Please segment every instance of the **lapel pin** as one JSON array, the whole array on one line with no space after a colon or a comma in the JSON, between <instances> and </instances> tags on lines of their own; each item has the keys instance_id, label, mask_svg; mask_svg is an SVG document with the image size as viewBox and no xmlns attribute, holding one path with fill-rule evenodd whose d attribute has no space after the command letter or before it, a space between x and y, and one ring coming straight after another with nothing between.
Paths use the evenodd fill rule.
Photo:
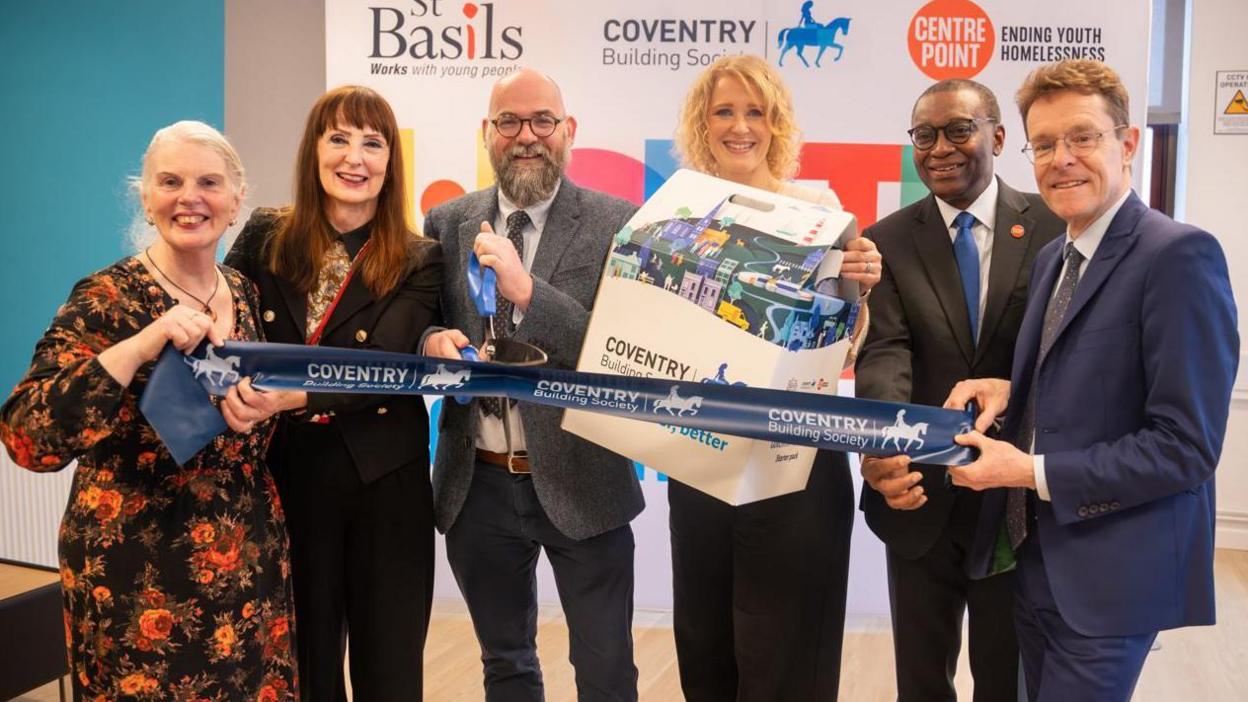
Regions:
<instances>
[{"instance_id":1,"label":"lapel pin","mask_svg":"<svg viewBox=\"0 0 1248 702\"><path fill-rule=\"evenodd\" d=\"M1010 230L1010 234L1013 238L1018 239L1022 238L1025 234L1025 230L1021 224L1014 224Z\"/></svg>"}]
</instances>

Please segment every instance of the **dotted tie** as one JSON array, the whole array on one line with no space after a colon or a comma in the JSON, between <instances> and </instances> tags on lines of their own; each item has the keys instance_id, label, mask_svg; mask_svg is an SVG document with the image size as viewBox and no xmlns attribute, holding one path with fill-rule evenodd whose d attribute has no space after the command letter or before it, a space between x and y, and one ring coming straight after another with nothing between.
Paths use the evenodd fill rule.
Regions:
<instances>
[{"instance_id":1,"label":"dotted tie","mask_svg":"<svg viewBox=\"0 0 1248 702\"><path fill-rule=\"evenodd\" d=\"M504 297L499 289L496 298L496 314L494 320L495 335L499 338L505 338L511 336L514 332L515 327L513 322L514 306L512 302ZM524 247L523 232L525 228L531 221L529 215L523 210L517 210L509 215L506 222L508 240L513 244L521 261L524 261ZM496 417L502 418L501 398L491 397L483 397L480 402L487 413Z\"/></svg>"},{"instance_id":2,"label":"dotted tie","mask_svg":"<svg viewBox=\"0 0 1248 702\"><path fill-rule=\"evenodd\" d=\"M957 228L954 244L954 253L960 276L969 318L972 346L974 346L977 338L979 319L980 281L980 263L979 252L971 230L977 220L970 212L962 211L954 219L954 224Z\"/></svg>"},{"instance_id":3,"label":"dotted tie","mask_svg":"<svg viewBox=\"0 0 1248 702\"><path fill-rule=\"evenodd\" d=\"M1039 367L1049 351L1079 282L1080 269L1085 257L1074 247L1073 242L1067 242L1064 252L1065 270L1056 292L1050 300L1046 309L1039 351L1016 443L1017 448L1030 453L1034 435L1036 390L1039 378ZM1012 547L1017 549L1027 535L1026 500L1026 488L1010 488L1007 497L1006 525Z\"/></svg>"},{"instance_id":4,"label":"dotted tie","mask_svg":"<svg viewBox=\"0 0 1248 702\"><path fill-rule=\"evenodd\" d=\"M527 213L523 210L517 210L509 215L506 222L507 230L506 235L515 248L522 263L524 259L524 251L523 230L531 221ZM513 315L514 307L513 303L505 298L500 291L497 292L496 304L495 331L500 338L510 336L514 333Z\"/></svg>"}]
</instances>

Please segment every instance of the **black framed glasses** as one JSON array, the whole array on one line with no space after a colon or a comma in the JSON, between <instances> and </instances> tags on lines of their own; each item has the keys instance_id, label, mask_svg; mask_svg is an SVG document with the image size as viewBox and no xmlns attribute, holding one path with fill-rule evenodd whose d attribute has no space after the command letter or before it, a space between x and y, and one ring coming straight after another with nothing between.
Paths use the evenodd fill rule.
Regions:
<instances>
[{"instance_id":1,"label":"black framed glasses","mask_svg":"<svg viewBox=\"0 0 1248 702\"><path fill-rule=\"evenodd\" d=\"M986 117L971 119L953 119L940 128L930 125L921 125L914 127L907 131L915 147L921 150L929 150L935 146L939 138L939 134L943 132L947 141L953 144L963 144L969 141L982 123L996 123L995 119Z\"/></svg>"},{"instance_id":2,"label":"black framed glasses","mask_svg":"<svg viewBox=\"0 0 1248 702\"><path fill-rule=\"evenodd\" d=\"M1114 133L1130 125L1124 124L1114 126L1111 130L1079 130L1065 134L1058 140L1039 140L1030 142L1021 149L1023 153L1032 164L1043 165L1053 160L1056 153L1057 142L1062 141L1071 155L1078 157L1086 156L1094 152L1105 135Z\"/></svg>"},{"instance_id":3,"label":"black framed glasses","mask_svg":"<svg viewBox=\"0 0 1248 702\"><path fill-rule=\"evenodd\" d=\"M525 123L528 124L533 135L539 138L545 138L551 136L563 119L546 114L542 114L529 118L523 118L513 115L503 115L490 122L502 137L513 138L519 135Z\"/></svg>"}]
</instances>

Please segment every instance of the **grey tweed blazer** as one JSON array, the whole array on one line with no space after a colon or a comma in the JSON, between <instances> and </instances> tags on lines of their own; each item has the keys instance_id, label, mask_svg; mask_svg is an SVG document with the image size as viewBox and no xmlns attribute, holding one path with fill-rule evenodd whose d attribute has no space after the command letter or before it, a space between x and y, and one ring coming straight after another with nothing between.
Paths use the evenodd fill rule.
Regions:
<instances>
[{"instance_id":1,"label":"grey tweed blazer","mask_svg":"<svg viewBox=\"0 0 1248 702\"><path fill-rule=\"evenodd\" d=\"M637 209L627 201L578 187L565 178L551 207L532 266L534 289L531 303L513 337L546 350L552 367L571 369L576 365L599 281L612 239ZM567 537L584 540L628 523L645 507L632 461L559 429L563 410L519 402L536 493L550 521ZM468 256L482 221L493 223L498 210L496 186L465 195L430 211L425 220L425 234L441 243L445 264L442 304L446 326L461 329L476 345L482 341L483 323L467 293L466 272ZM453 525L467 497L475 466L475 437L479 414L473 405L461 405L449 398L443 402L433 479L436 525L443 533Z\"/></svg>"}]
</instances>

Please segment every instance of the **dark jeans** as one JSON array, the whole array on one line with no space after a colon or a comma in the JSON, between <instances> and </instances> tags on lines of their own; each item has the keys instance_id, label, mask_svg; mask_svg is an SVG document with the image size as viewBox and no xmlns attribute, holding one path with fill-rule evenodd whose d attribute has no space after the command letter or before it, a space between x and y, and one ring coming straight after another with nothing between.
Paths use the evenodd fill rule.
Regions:
<instances>
[{"instance_id":1,"label":"dark jeans","mask_svg":"<svg viewBox=\"0 0 1248 702\"><path fill-rule=\"evenodd\" d=\"M530 475L512 475L503 468L478 461L466 503L446 536L447 558L467 603L482 650L486 699L490 702L542 701L543 685L535 642L538 612L535 571L539 553L543 548L551 565L569 630L571 658L580 701L636 701L638 672L634 664L632 635L634 539L629 525L580 541L563 536L550 522L539 502Z\"/></svg>"}]
</instances>

